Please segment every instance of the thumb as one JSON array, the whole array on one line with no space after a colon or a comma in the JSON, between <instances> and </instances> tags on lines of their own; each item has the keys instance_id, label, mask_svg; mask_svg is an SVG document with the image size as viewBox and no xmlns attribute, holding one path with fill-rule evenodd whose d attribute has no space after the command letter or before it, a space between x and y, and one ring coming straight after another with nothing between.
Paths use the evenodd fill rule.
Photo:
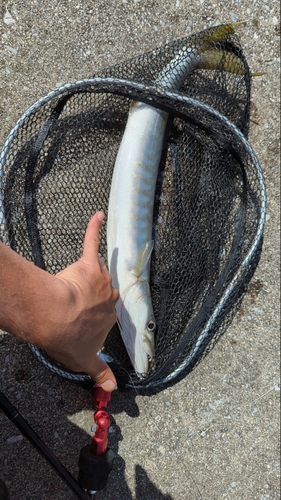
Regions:
<instances>
[{"instance_id":1,"label":"thumb","mask_svg":"<svg viewBox=\"0 0 281 500\"><path fill-rule=\"evenodd\" d=\"M92 264L96 259L99 261L98 255L99 245L99 233L104 217L104 213L100 211L95 213L95 214L90 221L87 227L84 239L83 259L86 264Z\"/></svg>"},{"instance_id":2,"label":"thumb","mask_svg":"<svg viewBox=\"0 0 281 500\"><path fill-rule=\"evenodd\" d=\"M103 388L106 392L112 392L115 388L117 383L114 375L112 371L106 363L97 355L95 355L93 361L93 370L90 372L88 372L92 379Z\"/></svg>"}]
</instances>

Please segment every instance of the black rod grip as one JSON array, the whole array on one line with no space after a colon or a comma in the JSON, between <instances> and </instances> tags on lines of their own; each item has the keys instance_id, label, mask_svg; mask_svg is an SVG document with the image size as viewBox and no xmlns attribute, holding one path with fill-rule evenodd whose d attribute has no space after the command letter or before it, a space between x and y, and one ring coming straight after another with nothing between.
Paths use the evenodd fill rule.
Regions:
<instances>
[{"instance_id":1,"label":"black rod grip","mask_svg":"<svg viewBox=\"0 0 281 500\"><path fill-rule=\"evenodd\" d=\"M63 465L27 422L5 396L0 390L0 409L3 410L6 415L15 425L20 431L31 443L37 450L53 468L56 472L67 485L76 495L78 499L85 500L89 500L89 496L82 488L70 473Z\"/></svg>"}]
</instances>

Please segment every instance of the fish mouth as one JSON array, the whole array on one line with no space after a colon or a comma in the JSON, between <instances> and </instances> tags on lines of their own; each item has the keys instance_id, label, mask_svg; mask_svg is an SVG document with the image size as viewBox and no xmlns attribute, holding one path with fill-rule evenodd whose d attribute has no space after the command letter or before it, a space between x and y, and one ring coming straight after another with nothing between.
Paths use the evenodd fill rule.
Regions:
<instances>
[{"instance_id":1,"label":"fish mouth","mask_svg":"<svg viewBox=\"0 0 281 500\"><path fill-rule=\"evenodd\" d=\"M154 357L154 344L153 340L148 338L147 335L143 335L142 343L143 345L143 349L146 354L151 361L151 363Z\"/></svg>"},{"instance_id":2,"label":"fish mouth","mask_svg":"<svg viewBox=\"0 0 281 500\"><path fill-rule=\"evenodd\" d=\"M126 349L132 365L135 371L139 377L146 377L148 372L153 365L154 351L154 331L152 336L145 327L144 331L137 330L129 312L126 308L125 303L125 297L120 298L116 305L117 318L117 322L124 345ZM143 293L140 298L143 298Z\"/></svg>"},{"instance_id":3,"label":"fish mouth","mask_svg":"<svg viewBox=\"0 0 281 500\"><path fill-rule=\"evenodd\" d=\"M151 348L149 339L144 335L138 333L133 323L130 323L130 335L125 334L121 322L117 318L117 322L123 342L125 346L132 365L135 371L139 378L143 378L147 377L147 374L153 365L153 353Z\"/></svg>"}]
</instances>

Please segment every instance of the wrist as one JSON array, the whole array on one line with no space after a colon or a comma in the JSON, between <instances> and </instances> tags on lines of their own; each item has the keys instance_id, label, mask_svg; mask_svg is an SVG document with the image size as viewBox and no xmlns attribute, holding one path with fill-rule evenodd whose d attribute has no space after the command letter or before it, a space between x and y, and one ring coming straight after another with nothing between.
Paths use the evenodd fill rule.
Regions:
<instances>
[{"instance_id":1,"label":"wrist","mask_svg":"<svg viewBox=\"0 0 281 500\"><path fill-rule=\"evenodd\" d=\"M38 296L38 300L34 302L34 314L26 316L26 327L30 337L29 342L47 351L55 349L59 351L64 349L64 344L70 341L70 337L75 329L79 315L78 308L78 300L75 288L70 286L62 280L46 273L45 282L45 301L43 309L41 306L43 300L42 296Z\"/></svg>"}]
</instances>

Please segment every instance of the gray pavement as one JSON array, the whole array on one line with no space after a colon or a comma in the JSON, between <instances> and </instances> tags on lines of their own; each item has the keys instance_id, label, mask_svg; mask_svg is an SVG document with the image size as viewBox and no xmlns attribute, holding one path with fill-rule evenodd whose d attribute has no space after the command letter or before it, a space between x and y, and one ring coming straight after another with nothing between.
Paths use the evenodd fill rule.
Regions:
<instances>
[{"instance_id":1,"label":"gray pavement","mask_svg":"<svg viewBox=\"0 0 281 500\"><path fill-rule=\"evenodd\" d=\"M0 60L0 141L1 145L16 120L30 104L58 85L92 75L102 68L148 50L165 42L219 23L248 19L247 26L239 30L242 45L252 71L264 71L264 76L254 79L252 87L252 119L250 139L264 170L268 196L268 208L262 259L247 294L230 328L208 356L191 374L175 386L151 397L130 393L114 392L110 406L112 417L110 445L118 454L106 490L97 495L97 499L178 500L220 499L275 500L280 498L279 479L279 147L280 134L279 115L280 92L279 83L279 35L280 31L279 2L274 0L226 0L174 1L128 0L99 1L81 0L18 1L6 2L2 0ZM37 362L26 345L8 335L0 334L1 388L76 478L79 449L89 441L93 409L91 391L58 378ZM74 496L7 418L1 414L1 452L0 477L6 484L11 500L71 500ZM0 499L6 499L5 494L0 482Z\"/></svg>"}]
</instances>

